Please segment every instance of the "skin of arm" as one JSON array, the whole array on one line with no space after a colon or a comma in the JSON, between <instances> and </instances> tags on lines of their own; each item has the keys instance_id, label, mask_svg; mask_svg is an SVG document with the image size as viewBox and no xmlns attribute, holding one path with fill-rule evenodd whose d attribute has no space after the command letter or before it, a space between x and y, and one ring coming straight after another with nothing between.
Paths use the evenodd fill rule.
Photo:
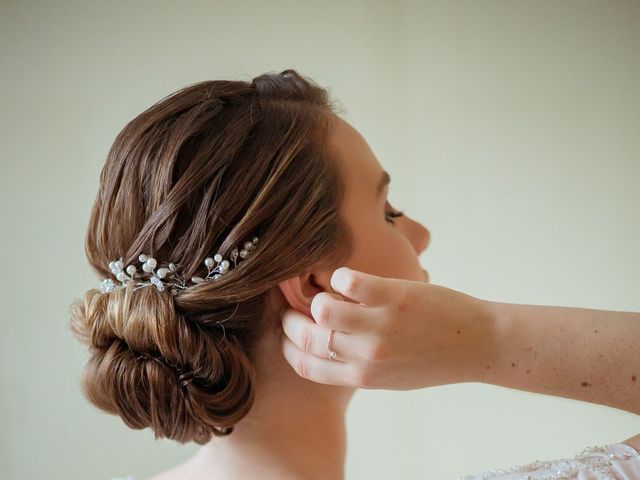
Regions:
<instances>
[{"instance_id":1,"label":"skin of arm","mask_svg":"<svg viewBox=\"0 0 640 480\"><path fill-rule=\"evenodd\" d=\"M476 375L479 381L500 386L594 403L620 409L640 415L640 313L611 311L581 308L487 302L487 314L495 326L498 347L487 361L476 365ZM640 451L640 434L623 442Z\"/></svg>"},{"instance_id":2,"label":"skin of arm","mask_svg":"<svg viewBox=\"0 0 640 480\"><path fill-rule=\"evenodd\" d=\"M620 443L623 443L630 446L636 450L636 451L640 452L640 434L626 440Z\"/></svg>"}]
</instances>

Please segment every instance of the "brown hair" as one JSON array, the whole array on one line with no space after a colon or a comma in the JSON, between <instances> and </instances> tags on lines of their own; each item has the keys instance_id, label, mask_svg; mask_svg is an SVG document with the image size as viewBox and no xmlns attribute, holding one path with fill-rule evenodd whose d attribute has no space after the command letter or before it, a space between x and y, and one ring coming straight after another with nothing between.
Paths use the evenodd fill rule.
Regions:
<instances>
[{"instance_id":1,"label":"brown hair","mask_svg":"<svg viewBox=\"0 0 640 480\"><path fill-rule=\"evenodd\" d=\"M192 84L164 98L130 121L114 140L101 173L99 188L90 216L85 249L91 267L102 278L112 278L108 263L121 257L125 266L136 263L141 252L154 257L160 265L172 262L181 265L183 277L206 276L205 258L219 252L227 259L231 249L258 235L257 247L218 280L190 286L174 296L150 286L133 291L130 285L106 293L94 288L72 303L70 327L74 335L89 348L89 357L80 383L84 396L98 408L121 417L133 429L153 428L155 438L164 437L183 443L191 441L204 445L213 435L231 434L234 425L249 412L254 400L254 346L265 332L280 325L280 312L273 311L271 298L279 282L314 268L336 268L346 261L352 249L352 234L338 211L345 193L339 164L329 151L326 141L335 107L326 91L294 70L259 75L250 82L214 80Z\"/></svg>"}]
</instances>

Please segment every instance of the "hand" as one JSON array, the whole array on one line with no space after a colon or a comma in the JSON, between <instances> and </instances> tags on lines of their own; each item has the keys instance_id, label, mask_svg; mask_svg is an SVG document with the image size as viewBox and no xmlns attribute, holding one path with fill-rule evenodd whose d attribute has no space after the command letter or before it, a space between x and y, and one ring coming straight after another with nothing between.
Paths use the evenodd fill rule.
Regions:
<instances>
[{"instance_id":1,"label":"hand","mask_svg":"<svg viewBox=\"0 0 640 480\"><path fill-rule=\"evenodd\" d=\"M455 383L474 381L485 362L496 354L494 324L485 301L445 287L423 282L381 277L341 267L331 277L331 285L339 294L321 292L314 297L311 304L312 319L299 311L288 309L283 316L283 352L286 360L301 377L321 383L361 388L405 390ZM332 341L332 349L338 353L336 359L329 359L327 341L331 330L335 330Z\"/></svg>"}]
</instances>

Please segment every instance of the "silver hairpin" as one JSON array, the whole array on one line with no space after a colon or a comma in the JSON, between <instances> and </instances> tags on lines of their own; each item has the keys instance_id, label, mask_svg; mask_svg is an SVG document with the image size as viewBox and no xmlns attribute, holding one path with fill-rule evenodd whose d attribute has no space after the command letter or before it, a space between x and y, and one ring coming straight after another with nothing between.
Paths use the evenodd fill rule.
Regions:
<instances>
[{"instance_id":1,"label":"silver hairpin","mask_svg":"<svg viewBox=\"0 0 640 480\"><path fill-rule=\"evenodd\" d=\"M138 258L142 265L142 271L153 274L148 281L143 281L136 276L137 268L133 265L128 265L125 270L122 258L109 262L109 268L121 285L117 285L112 279L103 279L100 283L100 289L102 293L112 292L114 289L126 286L129 282L135 282L134 290L154 284L159 291L163 291L168 287L173 287L171 292L174 294L188 287L184 279L178 272L178 265L171 263L155 270L158 265L156 259L142 253ZM221 253L217 253L212 257L208 257L203 261L208 270L206 277L195 276L190 279L191 284L198 284L212 280L216 280L227 272L230 267L230 262L222 257ZM258 237L254 237L252 241L245 241L243 249L234 248L230 254L230 258L236 267L239 258L244 259L257 245Z\"/></svg>"}]
</instances>

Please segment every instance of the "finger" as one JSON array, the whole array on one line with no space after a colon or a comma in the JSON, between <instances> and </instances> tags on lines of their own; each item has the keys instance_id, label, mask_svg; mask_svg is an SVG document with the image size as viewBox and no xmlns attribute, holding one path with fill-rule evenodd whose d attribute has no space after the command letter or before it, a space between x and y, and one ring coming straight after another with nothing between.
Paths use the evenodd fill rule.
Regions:
<instances>
[{"instance_id":1,"label":"finger","mask_svg":"<svg viewBox=\"0 0 640 480\"><path fill-rule=\"evenodd\" d=\"M290 309L284 313L282 320L282 325L285 335L303 352L321 358L329 358L329 335L332 331L320 326L315 323L313 319L298 311ZM337 361L342 362L355 361L357 358L357 345L353 345L352 339L356 337L335 330L331 339L331 349L337 353L337 357L330 361Z\"/></svg>"},{"instance_id":2,"label":"finger","mask_svg":"<svg viewBox=\"0 0 640 480\"><path fill-rule=\"evenodd\" d=\"M364 333L374 330L378 322L378 317L380 314L377 310L367 305L344 300L340 295L327 292L320 292L313 297L310 307L313 320L320 326L342 332L349 333Z\"/></svg>"},{"instance_id":3,"label":"finger","mask_svg":"<svg viewBox=\"0 0 640 480\"><path fill-rule=\"evenodd\" d=\"M284 357L298 375L309 380L320 383L334 385L354 387L359 387L358 380L358 374L354 365L309 354L299 349L286 335L282 335L282 348Z\"/></svg>"},{"instance_id":4,"label":"finger","mask_svg":"<svg viewBox=\"0 0 640 480\"><path fill-rule=\"evenodd\" d=\"M357 302L372 306L378 306L390 303L392 301L398 279L383 277L355 270L345 267L341 267L335 270L331 278L331 286L339 293L344 296Z\"/></svg>"}]
</instances>

